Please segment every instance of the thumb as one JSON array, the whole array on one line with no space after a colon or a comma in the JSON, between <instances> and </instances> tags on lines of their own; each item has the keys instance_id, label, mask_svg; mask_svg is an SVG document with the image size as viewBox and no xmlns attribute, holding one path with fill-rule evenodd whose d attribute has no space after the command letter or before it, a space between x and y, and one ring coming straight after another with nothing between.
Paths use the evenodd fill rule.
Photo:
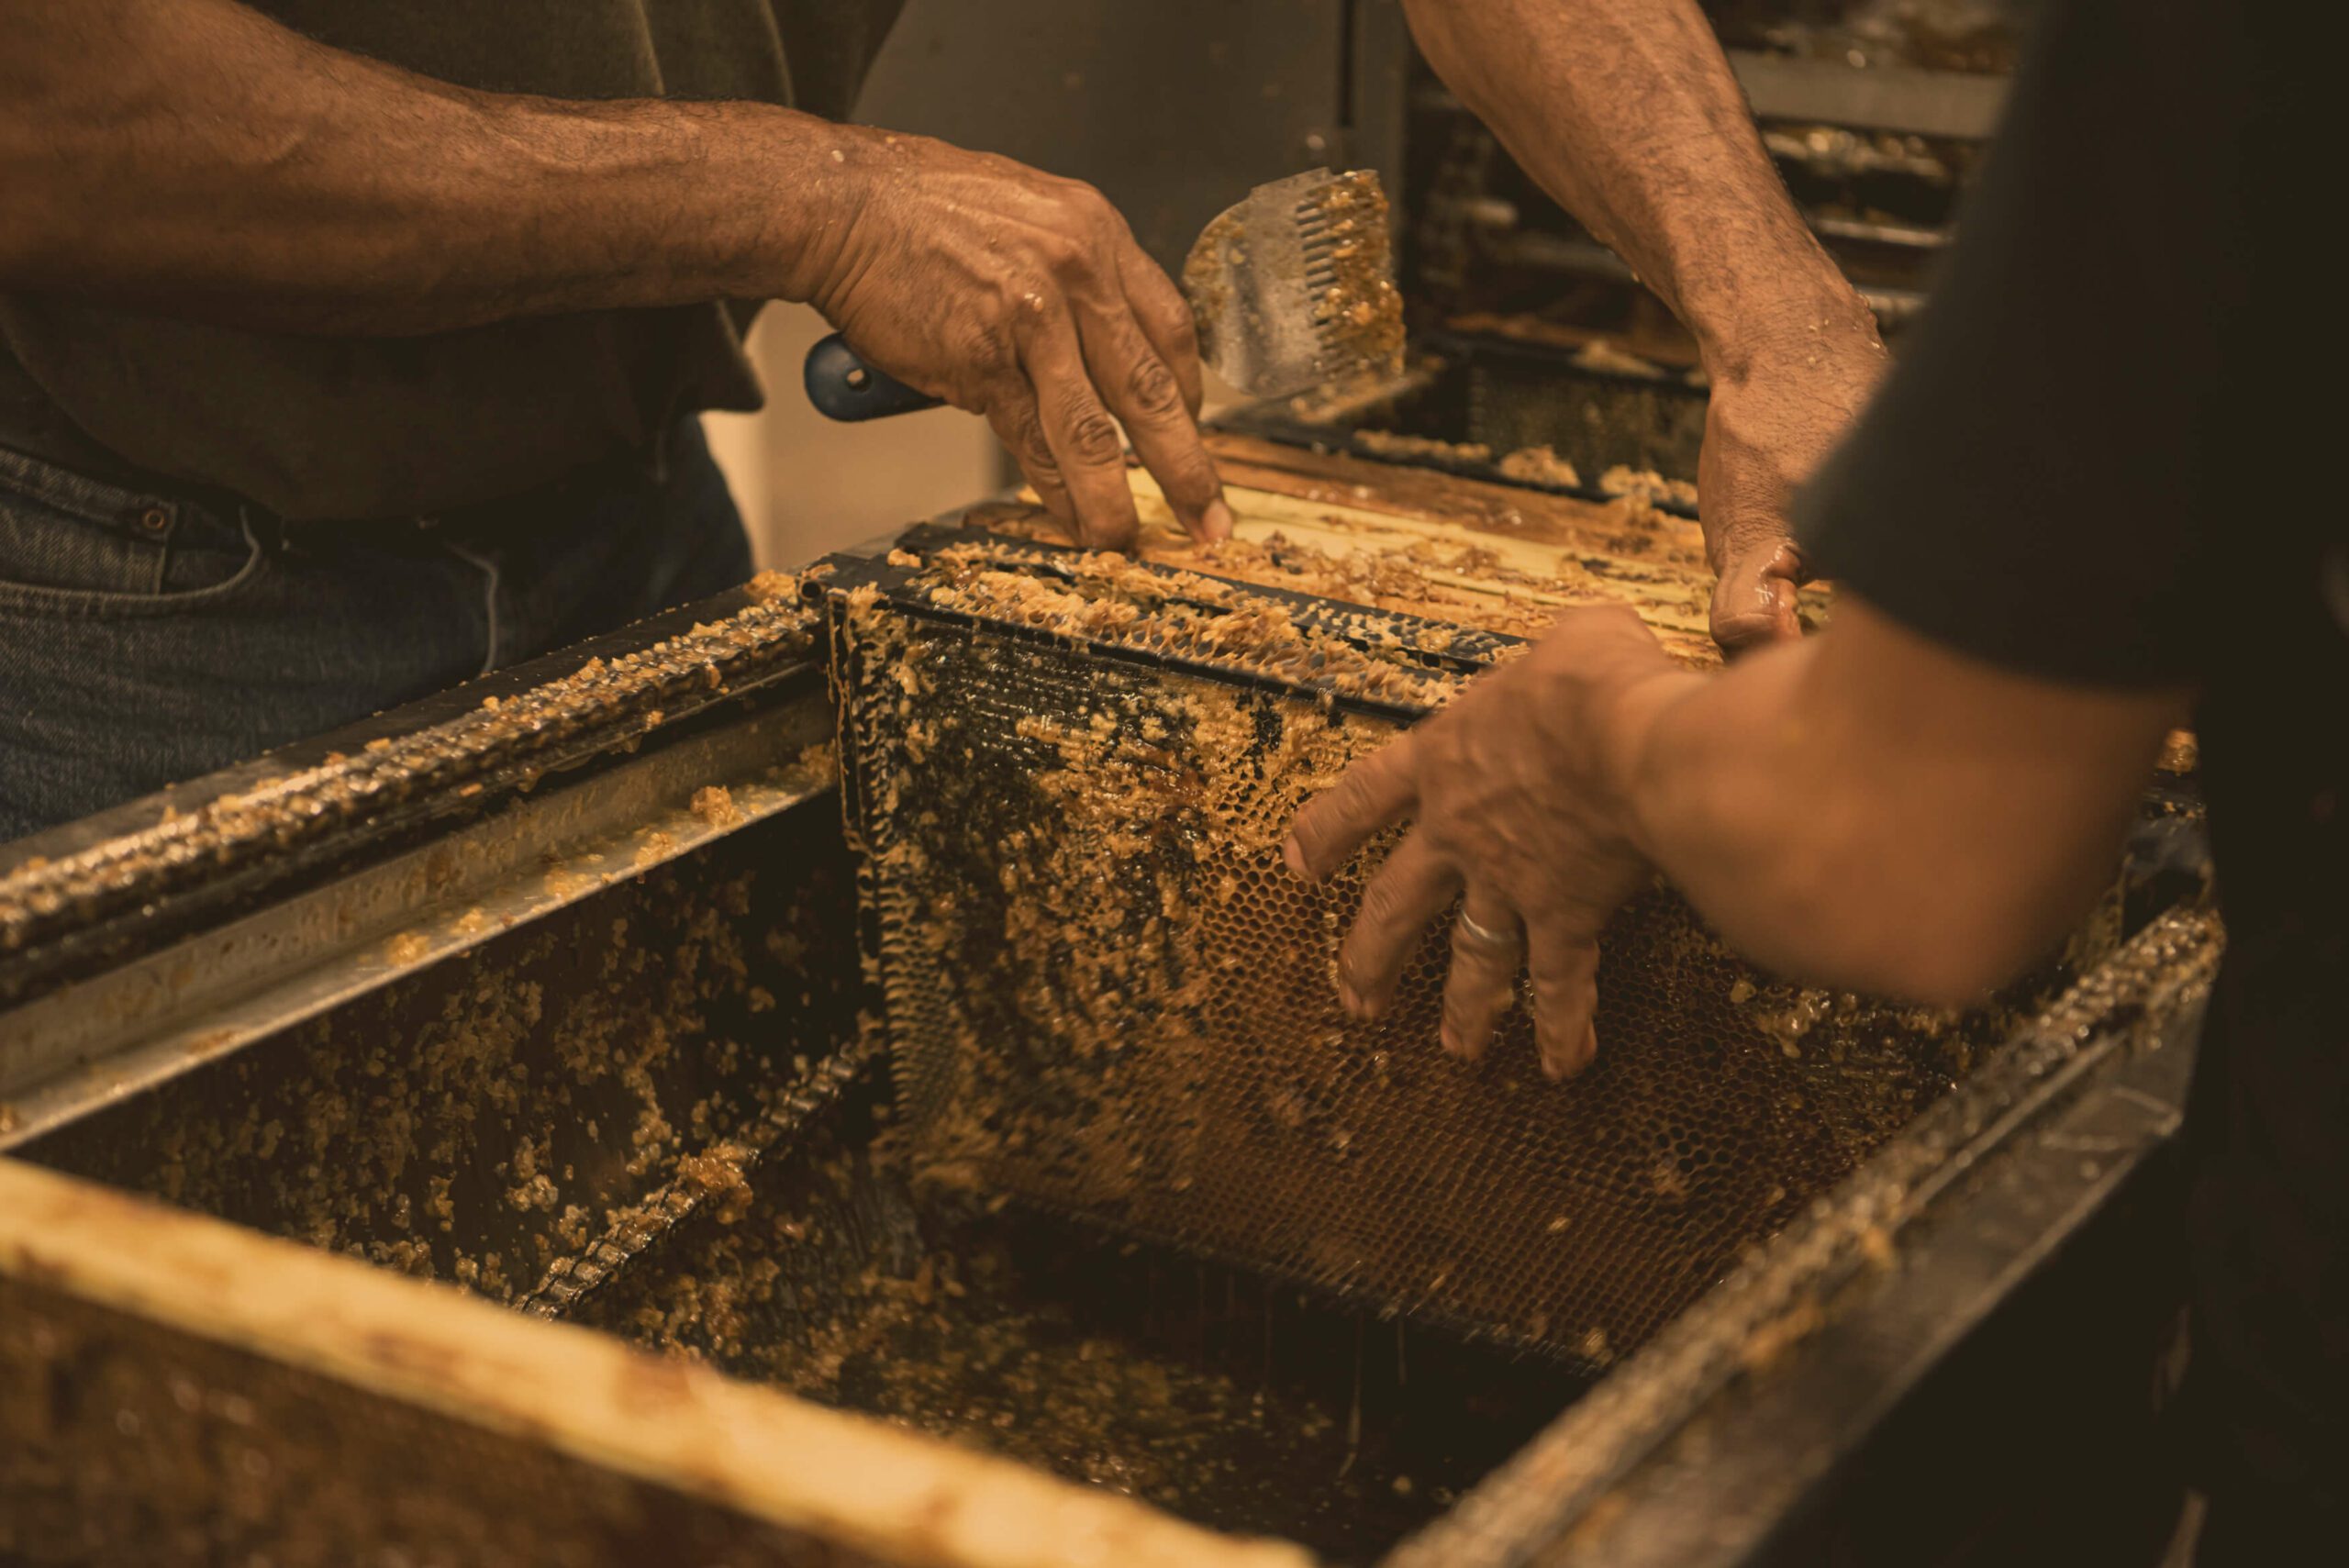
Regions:
<instances>
[{"instance_id":1,"label":"thumb","mask_svg":"<svg viewBox=\"0 0 2349 1568\"><path fill-rule=\"evenodd\" d=\"M1760 646L1800 636L1797 595L1804 574L1800 554L1792 542L1782 537L1733 551L1724 562L1714 589L1709 618L1712 633L1725 652L1733 655Z\"/></svg>"}]
</instances>

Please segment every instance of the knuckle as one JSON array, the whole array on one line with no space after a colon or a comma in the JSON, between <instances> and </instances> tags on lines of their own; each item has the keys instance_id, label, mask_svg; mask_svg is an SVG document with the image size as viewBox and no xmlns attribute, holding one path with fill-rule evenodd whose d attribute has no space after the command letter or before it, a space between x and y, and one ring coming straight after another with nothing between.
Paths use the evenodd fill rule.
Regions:
<instances>
[{"instance_id":1,"label":"knuckle","mask_svg":"<svg viewBox=\"0 0 2349 1568\"><path fill-rule=\"evenodd\" d=\"M956 336L955 350L970 375L993 380L1008 370L1012 362L1012 350L1002 331L990 322L974 320L963 325Z\"/></svg>"},{"instance_id":2,"label":"knuckle","mask_svg":"<svg viewBox=\"0 0 2349 1568\"><path fill-rule=\"evenodd\" d=\"M1074 461L1090 466L1108 466L1122 462L1123 446L1118 427L1106 411L1096 406L1086 408L1074 418L1068 428L1070 454Z\"/></svg>"},{"instance_id":3,"label":"knuckle","mask_svg":"<svg viewBox=\"0 0 2349 1568\"><path fill-rule=\"evenodd\" d=\"M1358 840L1365 837L1368 824L1372 821L1366 787L1349 774L1330 788L1317 803L1318 814L1313 828L1317 844L1332 844L1341 840Z\"/></svg>"},{"instance_id":4,"label":"knuckle","mask_svg":"<svg viewBox=\"0 0 2349 1568\"><path fill-rule=\"evenodd\" d=\"M1058 192L1067 211L1081 223L1089 227L1117 217L1116 209L1097 186L1078 179L1063 179Z\"/></svg>"},{"instance_id":5,"label":"knuckle","mask_svg":"<svg viewBox=\"0 0 2349 1568\"><path fill-rule=\"evenodd\" d=\"M1470 1006L1457 993L1456 982L1453 989L1447 992L1442 1006L1442 1021L1457 1035L1471 1036L1477 1032L1480 1020L1477 1010Z\"/></svg>"},{"instance_id":6,"label":"knuckle","mask_svg":"<svg viewBox=\"0 0 2349 1568\"><path fill-rule=\"evenodd\" d=\"M1182 504L1197 509L1216 498L1219 493L1219 480L1211 462L1199 456L1187 455L1170 463L1158 476L1170 497Z\"/></svg>"},{"instance_id":7,"label":"knuckle","mask_svg":"<svg viewBox=\"0 0 2349 1568\"><path fill-rule=\"evenodd\" d=\"M1595 999L1596 990L1595 981L1589 974L1554 972L1533 977L1532 993L1536 1008L1557 1018L1562 1022L1583 1013Z\"/></svg>"},{"instance_id":8,"label":"knuckle","mask_svg":"<svg viewBox=\"0 0 2349 1568\"><path fill-rule=\"evenodd\" d=\"M1191 355L1197 352L1197 335L1195 316L1179 295L1174 294L1170 285L1169 289L1153 299L1147 307L1153 324L1161 335L1181 354Z\"/></svg>"},{"instance_id":9,"label":"knuckle","mask_svg":"<svg viewBox=\"0 0 2349 1568\"><path fill-rule=\"evenodd\" d=\"M1381 973L1381 962L1372 944L1358 932L1340 951L1338 965L1339 975L1345 984L1361 995L1375 1002L1383 996L1386 989Z\"/></svg>"},{"instance_id":10,"label":"knuckle","mask_svg":"<svg viewBox=\"0 0 2349 1568\"><path fill-rule=\"evenodd\" d=\"M1152 418L1170 418L1182 410L1184 404L1183 394L1174 376L1163 361L1155 354L1145 354L1137 360L1129 374L1127 390L1131 403L1141 414Z\"/></svg>"},{"instance_id":11,"label":"knuckle","mask_svg":"<svg viewBox=\"0 0 2349 1568\"><path fill-rule=\"evenodd\" d=\"M1041 260L1052 277L1064 282L1090 272L1096 246L1083 233L1054 228L1040 234L1034 241Z\"/></svg>"},{"instance_id":12,"label":"knuckle","mask_svg":"<svg viewBox=\"0 0 2349 1568\"><path fill-rule=\"evenodd\" d=\"M1364 927L1383 928L1395 922L1400 915L1400 900L1391 886L1382 879L1372 883L1365 890L1362 898L1358 931Z\"/></svg>"},{"instance_id":13,"label":"knuckle","mask_svg":"<svg viewBox=\"0 0 2349 1568\"><path fill-rule=\"evenodd\" d=\"M1059 292L1056 279L1049 261L1065 242L1061 237L1047 234L1034 241L1040 253L1018 258L1005 270L997 291L1001 312L1009 318L1032 317L1040 312L1045 303Z\"/></svg>"},{"instance_id":14,"label":"knuckle","mask_svg":"<svg viewBox=\"0 0 2349 1568\"><path fill-rule=\"evenodd\" d=\"M1336 809L1350 820L1359 820L1374 813L1376 803L1376 792L1372 769L1355 766L1343 773L1328 795Z\"/></svg>"},{"instance_id":15,"label":"knuckle","mask_svg":"<svg viewBox=\"0 0 2349 1568\"><path fill-rule=\"evenodd\" d=\"M1014 418L1011 427L1010 449L1031 479L1042 483L1060 484L1060 471L1041 422L1030 408Z\"/></svg>"},{"instance_id":16,"label":"knuckle","mask_svg":"<svg viewBox=\"0 0 2349 1568\"><path fill-rule=\"evenodd\" d=\"M1774 619L1748 612L1739 612L1716 617L1711 628L1715 639L1725 651L1736 651L1774 639L1777 628Z\"/></svg>"},{"instance_id":17,"label":"knuckle","mask_svg":"<svg viewBox=\"0 0 2349 1568\"><path fill-rule=\"evenodd\" d=\"M1455 984L1470 974L1481 978L1503 962L1501 956L1469 935L1456 921L1447 932L1453 962Z\"/></svg>"}]
</instances>

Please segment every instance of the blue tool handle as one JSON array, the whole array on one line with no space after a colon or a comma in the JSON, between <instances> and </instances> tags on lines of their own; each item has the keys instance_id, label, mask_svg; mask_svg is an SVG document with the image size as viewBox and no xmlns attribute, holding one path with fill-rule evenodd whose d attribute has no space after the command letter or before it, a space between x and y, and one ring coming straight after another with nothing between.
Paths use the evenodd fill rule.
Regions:
<instances>
[{"instance_id":1,"label":"blue tool handle","mask_svg":"<svg viewBox=\"0 0 2349 1568\"><path fill-rule=\"evenodd\" d=\"M839 333L825 336L809 350L804 364L804 383L811 404L822 414L837 421L862 421L939 406L944 400L923 394L865 362Z\"/></svg>"}]
</instances>

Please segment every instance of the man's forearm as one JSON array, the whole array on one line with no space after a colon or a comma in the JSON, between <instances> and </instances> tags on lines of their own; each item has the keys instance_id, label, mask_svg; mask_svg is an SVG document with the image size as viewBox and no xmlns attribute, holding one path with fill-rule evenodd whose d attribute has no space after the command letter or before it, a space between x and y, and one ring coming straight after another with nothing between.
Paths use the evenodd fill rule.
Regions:
<instances>
[{"instance_id":1,"label":"man's forearm","mask_svg":"<svg viewBox=\"0 0 2349 1568\"><path fill-rule=\"evenodd\" d=\"M1869 313L1801 220L1761 144L1744 99L1717 40L1693 0L1625 6L1591 0L1408 0L1413 33L1439 75L1480 116L1538 183L1631 266L1692 330L1715 377L1742 374L1753 353L1823 333L1874 335Z\"/></svg>"},{"instance_id":2,"label":"man's forearm","mask_svg":"<svg viewBox=\"0 0 2349 1568\"><path fill-rule=\"evenodd\" d=\"M786 109L744 104L581 103L471 92L309 41L230 0L0 0L11 43L0 63L0 287L51 291L173 314L279 330L395 335L449 329L518 316L729 297L804 297L854 206L857 135Z\"/></svg>"},{"instance_id":3,"label":"man's forearm","mask_svg":"<svg viewBox=\"0 0 2349 1568\"><path fill-rule=\"evenodd\" d=\"M1776 969L1810 981L1940 1002L1965 1001L1991 988L2060 940L2114 873L2121 841L2161 737L2185 712L2186 694L2070 688L2014 674L1943 650L1852 601L1825 635L1757 654L1718 677L1660 674L1619 696L1598 738L1607 782L1637 848L1683 890L1730 943Z\"/></svg>"}]
</instances>

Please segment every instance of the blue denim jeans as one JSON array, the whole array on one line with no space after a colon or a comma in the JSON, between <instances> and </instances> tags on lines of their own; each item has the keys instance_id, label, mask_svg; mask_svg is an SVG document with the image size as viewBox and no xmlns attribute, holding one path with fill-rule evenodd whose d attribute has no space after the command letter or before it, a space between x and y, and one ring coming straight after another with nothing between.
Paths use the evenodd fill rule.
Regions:
<instances>
[{"instance_id":1,"label":"blue denim jeans","mask_svg":"<svg viewBox=\"0 0 2349 1568\"><path fill-rule=\"evenodd\" d=\"M740 518L695 420L687 418L651 455L633 455L522 495L439 517L354 524L284 525L250 506L184 494L134 494L0 448L0 841L80 816L310 736L741 582L751 564Z\"/></svg>"}]
</instances>

